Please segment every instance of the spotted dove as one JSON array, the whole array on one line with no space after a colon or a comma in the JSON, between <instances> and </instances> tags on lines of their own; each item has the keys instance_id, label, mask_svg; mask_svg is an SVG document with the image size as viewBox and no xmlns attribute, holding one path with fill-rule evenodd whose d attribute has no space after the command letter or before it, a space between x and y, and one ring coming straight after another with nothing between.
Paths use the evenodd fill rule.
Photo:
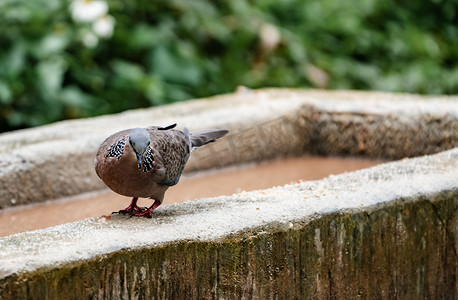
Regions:
<instances>
[{"instance_id":1,"label":"spotted dove","mask_svg":"<svg viewBox=\"0 0 458 300\"><path fill-rule=\"evenodd\" d=\"M101 144L95 159L95 169L97 174L108 187L115 192L125 196L133 197L130 205L118 213L151 218L153 210L162 203L166 190L171 186L177 184L187 161L192 151L197 148L212 142L228 133L228 130L208 130L191 133L185 127L183 131L175 129L176 124L165 127L153 126L145 128L136 128L124 130L111 135ZM138 197L154 199L154 203L149 208L137 206Z\"/></svg>"}]
</instances>

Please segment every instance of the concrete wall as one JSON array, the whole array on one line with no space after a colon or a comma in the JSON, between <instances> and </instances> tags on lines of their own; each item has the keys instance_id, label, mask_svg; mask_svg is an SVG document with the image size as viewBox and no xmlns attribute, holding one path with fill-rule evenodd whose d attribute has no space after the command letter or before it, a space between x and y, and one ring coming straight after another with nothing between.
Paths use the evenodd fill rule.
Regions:
<instances>
[{"instance_id":1,"label":"concrete wall","mask_svg":"<svg viewBox=\"0 0 458 300\"><path fill-rule=\"evenodd\" d=\"M0 208L48 200L104 188L103 184L97 177L93 169L93 162L98 146L108 135L125 128L154 125L165 125L177 122L180 128L186 126L193 130L208 128L227 128L232 132L219 142L194 152L185 171L191 171L308 152L329 155L358 155L379 158L396 159L434 153L458 146L458 97L440 97L366 92L265 89L245 92L165 106L88 119L61 122L46 126L0 135Z\"/></svg>"},{"instance_id":2,"label":"concrete wall","mask_svg":"<svg viewBox=\"0 0 458 300\"><path fill-rule=\"evenodd\" d=\"M162 207L158 208L153 219L141 219L115 215L110 218L92 218L45 229L0 238L0 299L92 299L237 298L271 299L284 298L389 299L457 298L458 198L458 97L425 97L382 93L306 91L269 89L253 91L85 120L68 121L32 129L0 135L0 208L45 200L103 188L93 171L93 159L99 143L108 135L122 128L177 123L193 130L216 127L230 129L232 133L220 141L195 152L187 168L187 172L196 170L307 152L337 155L355 155L396 159L451 150L414 159L405 159L356 172L333 176L322 180Z\"/></svg>"},{"instance_id":3,"label":"concrete wall","mask_svg":"<svg viewBox=\"0 0 458 300\"><path fill-rule=\"evenodd\" d=\"M320 181L306 182L270 189L208 199L158 208L154 219L143 219L115 216L109 219L88 219L51 228L0 238L0 299L188 299L231 299L235 298L260 299L292 298L311 299L457 299L458 148L439 154L385 164L359 171L330 177Z\"/></svg>"}]
</instances>

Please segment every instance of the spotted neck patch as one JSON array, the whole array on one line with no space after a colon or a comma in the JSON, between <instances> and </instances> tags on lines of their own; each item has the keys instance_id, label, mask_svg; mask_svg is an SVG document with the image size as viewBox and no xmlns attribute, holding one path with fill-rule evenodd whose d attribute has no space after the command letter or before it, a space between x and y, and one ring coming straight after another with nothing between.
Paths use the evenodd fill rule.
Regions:
<instances>
[{"instance_id":1,"label":"spotted neck patch","mask_svg":"<svg viewBox=\"0 0 458 300\"><path fill-rule=\"evenodd\" d=\"M106 153L106 157L115 157L118 159L122 156L126 142L127 139L125 138L118 140L116 143L112 144L107 154Z\"/></svg>"},{"instance_id":2,"label":"spotted neck patch","mask_svg":"<svg viewBox=\"0 0 458 300\"><path fill-rule=\"evenodd\" d=\"M143 162L142 164L144 173L145 172L147 172L153 168L153 163L154 161L152 148L148 147L143 156Z\"/></svg>"}]
</instances>

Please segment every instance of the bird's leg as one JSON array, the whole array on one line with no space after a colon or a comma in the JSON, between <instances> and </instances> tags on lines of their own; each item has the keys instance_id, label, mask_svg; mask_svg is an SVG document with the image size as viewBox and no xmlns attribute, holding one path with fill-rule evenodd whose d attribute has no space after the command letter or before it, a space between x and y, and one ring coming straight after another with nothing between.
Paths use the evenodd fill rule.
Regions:
<instances>
[{"instance_id":1,"label":"bird's leg","mask_svg":"<svg viewBox=\"0 0 458 300\"><path fill-rule=\"evenodd\" d=\"M152 211L158 207L160 204L161 206L161 202L157 200L155 200L155 201L149 208L144 211L133 214L134 216L141 217L152 218Z\"/></svg>"},{"instance_id":2,"label":"bird's leg","mask_svg":"<svg viewBox=\"0 0 458 300\"><path fill-rule=\"evenodd\" d=\"M131 202L129 206L128 207L124 209L119 211L118 213L123 214L127 214L135 215L133 214L144 212L146 209L146 207L142 208L142 207L137 206L138 197L133 197Z\"/></svg>"}]
</instances>

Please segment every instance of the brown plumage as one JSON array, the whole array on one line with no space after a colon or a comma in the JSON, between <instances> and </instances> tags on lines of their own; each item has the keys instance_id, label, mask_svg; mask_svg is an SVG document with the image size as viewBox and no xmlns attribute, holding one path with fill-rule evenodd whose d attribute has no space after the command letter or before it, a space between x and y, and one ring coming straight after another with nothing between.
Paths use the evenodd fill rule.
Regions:
<instances>
[{"instance_id":1,"label":"brown plumage","mask_svg":"<svg viewBox=\"0 0 458 300\"><path fill-rule=\"evenodd\" d=\"M95 169L97 174L110 189L119 194L126 196L133 197L130 206L118 212L138 216L151 217L151 212L162 203L166 190L171 186L177 184L187 161L192 151L197 148L207 144L227 134L228 130L208 130L192 133L185 128L183 131L175 129L176 124L165 127L154 126L145 128L136 128L124 130L116 133L107 138L100 146L95 159ZM141 208L137 206L138 197L155 199L154 203L148 208Z\"/></svg>"}]
</instances>

